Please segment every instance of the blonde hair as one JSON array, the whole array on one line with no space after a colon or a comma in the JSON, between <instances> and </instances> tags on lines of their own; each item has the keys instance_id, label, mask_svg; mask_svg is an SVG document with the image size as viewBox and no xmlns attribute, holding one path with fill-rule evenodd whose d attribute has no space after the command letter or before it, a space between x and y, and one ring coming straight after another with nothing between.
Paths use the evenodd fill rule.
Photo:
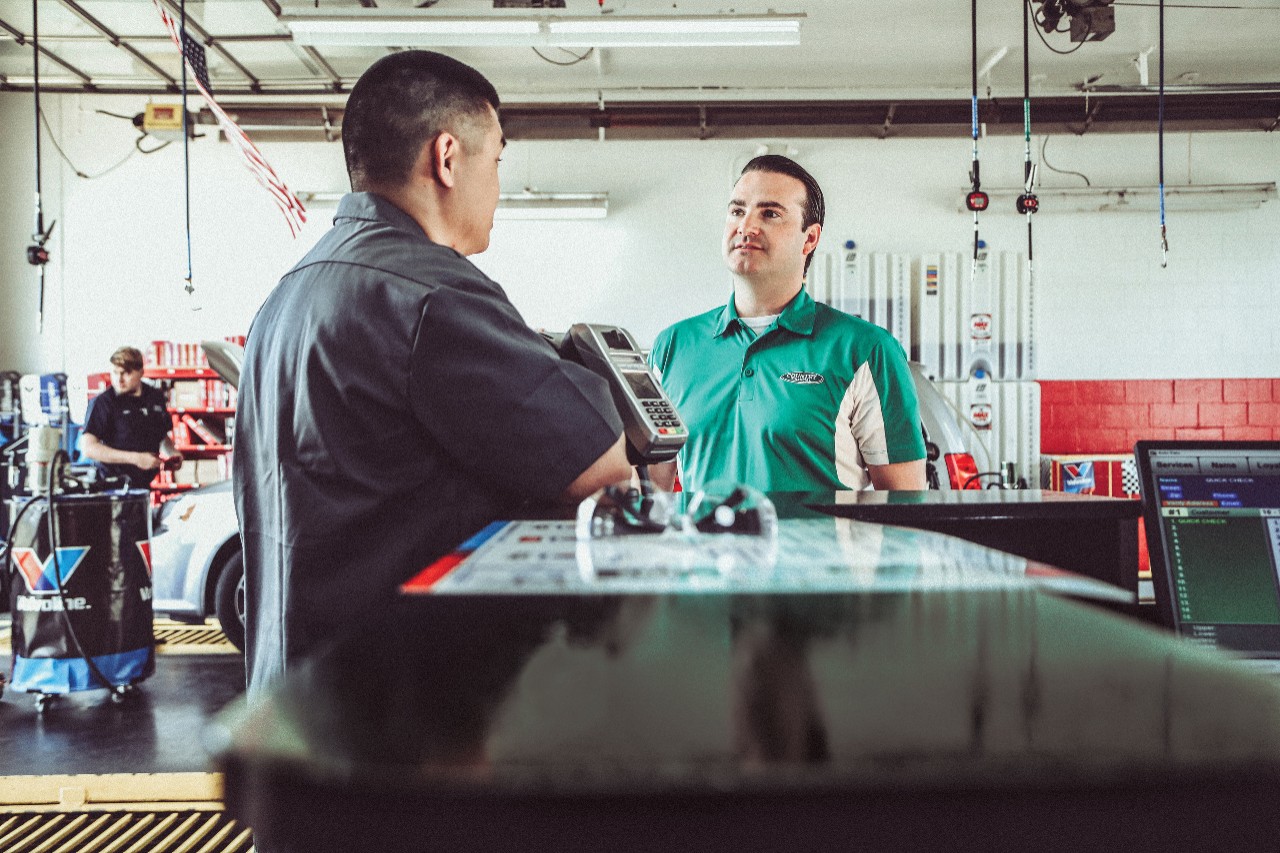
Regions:
<instances>
[{"instance_id":1,"label":"blonde hair","mask_svg":"<svg viewBox=\"0 0 1280 853\"><path fill-rule=\"evenodd\" d=\"M109 360L111 364L130 372L142 370L144 362L142 353L139 349L129 346L124 346L117 349L111 356Z\"/></svg>"}]
</instances>

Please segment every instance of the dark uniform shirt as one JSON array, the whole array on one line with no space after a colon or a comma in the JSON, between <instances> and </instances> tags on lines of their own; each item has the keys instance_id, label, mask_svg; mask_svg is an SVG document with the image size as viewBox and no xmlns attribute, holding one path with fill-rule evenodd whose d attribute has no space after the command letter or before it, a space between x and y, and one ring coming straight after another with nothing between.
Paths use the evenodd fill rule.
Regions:
<instances>
[{"instance_id":1,"label":"dark uniform shirt","mask_svg":"<svg viewBox=\"0 0 1280 853\"><path fill-rule=\"evenodd\" d=\"M94 398L88 412L84 432L94 436L107 446L118 450L157 453L163 440L172 428L165 392L143 382L140 395L119 395L111 386ZM158 472L124 464L94 463L109 476L122 476L127 478L132 488L146 488Z\"/></svg>"},{"instance_id":2,"label":"dark uniform shirt","mask_svg":"<svg viewBox=\"0 0 1280 853\"><path fill-rule=\"evenodd\" d=\"M248 680L255 693L347 624L368 630L370 654L377 654L379 610L399 584L496 518L508 517L524 501L551 501L617 441L622 426L604 381L578 365L563 361L539 335L531 331L500 288L457 252L431 242L412 218L379 196L361 193L343 197L331 230L281 281L258 312L248 336L240 386L234 461L235 497L245 551Z\"/></svg>"}]
</instances>

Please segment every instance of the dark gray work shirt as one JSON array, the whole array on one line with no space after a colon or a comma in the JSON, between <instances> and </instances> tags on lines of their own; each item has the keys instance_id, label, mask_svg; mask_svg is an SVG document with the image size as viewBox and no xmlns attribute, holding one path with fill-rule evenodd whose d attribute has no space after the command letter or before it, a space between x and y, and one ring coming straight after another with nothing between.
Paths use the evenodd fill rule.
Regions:
<instances>
[{"instance_id":1,"label":"dark gray work shirt","mask_svg":"<svg viewBox=\"0 0 1280 853\"><path fill-rule=\"evenodd\" d=\"M250 690L256 694L290 665L351 625L368 632L370 654L377 654L380 610L401 583L493 520L509 516L525 502L550 502L618 439L622 426L603 379L564 360L524 322L501 288L456 251L431 242L412 218L383 198L359 192L342 198L331 231L280 281L257 314L248 336L239 390L234 463L234 489L244 548L248 602L247 657Z\"/></svg>"},{"instance_id":2,"label":"dark gray work shirt","mask_svg":"<svg viewBox=\"0 0 1280 853\"><path fill-rule=\"evenodd\" d=\"M109 387L94 398L88 411L84 431L111 448L124 451L157 453L172 427L172 420L167 408L166 392L143 382L139 394L118 395L113 387ZM143 469L130 464L108 463L94 463L107 475L127 478L131 488L146 489L157 474L156 470Z\"/></svg>"}]
</instances>

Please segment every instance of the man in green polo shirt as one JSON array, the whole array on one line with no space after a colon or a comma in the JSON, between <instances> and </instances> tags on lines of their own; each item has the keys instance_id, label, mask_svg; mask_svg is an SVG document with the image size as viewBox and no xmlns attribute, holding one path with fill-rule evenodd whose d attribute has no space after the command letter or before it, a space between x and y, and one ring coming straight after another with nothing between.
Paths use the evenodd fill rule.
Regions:
<instances>
[{"instance_id":1,"label":"man in green polo shirt","mask_svg":"<svg viewBox=\"0 0 1280 853\"><path fill-rule=\"evenodd\" d=\"M841 489L925 489L925 452L913 383L902 347L886 330L816 302L803 289L804 278L821 233L825 210L821 189L807 171L787 157L764 155L749 161L735 186L729 203L723 246L724 258L734 280L733 295L727 305L677 323L659 334L649 358L691 434L679 458L682 487L694 491L714 481L738 481L766 491L807 491ZM652 472L659 485L669 485L674 476L673 464Z\"/></svg>"}]
</instances>

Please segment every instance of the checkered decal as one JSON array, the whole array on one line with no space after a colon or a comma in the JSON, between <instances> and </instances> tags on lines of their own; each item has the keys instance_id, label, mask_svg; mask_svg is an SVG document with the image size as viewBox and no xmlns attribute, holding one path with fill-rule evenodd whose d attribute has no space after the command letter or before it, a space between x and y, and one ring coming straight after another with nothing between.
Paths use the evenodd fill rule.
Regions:
<instances>
[{"instance_id":1,"label":"checkered decal","mask_svg":"<svg viewBox=\"0 0 1280 853\"><path fill-rule=\"evenodd\" d=\"M1121 482L1122 491L1124 495L1137 497L1140 493L1140 482L1138 473L1136 467L1136 462L1132 457L1123 461L1122 465Z\"/></svg>"}]
</instances>

